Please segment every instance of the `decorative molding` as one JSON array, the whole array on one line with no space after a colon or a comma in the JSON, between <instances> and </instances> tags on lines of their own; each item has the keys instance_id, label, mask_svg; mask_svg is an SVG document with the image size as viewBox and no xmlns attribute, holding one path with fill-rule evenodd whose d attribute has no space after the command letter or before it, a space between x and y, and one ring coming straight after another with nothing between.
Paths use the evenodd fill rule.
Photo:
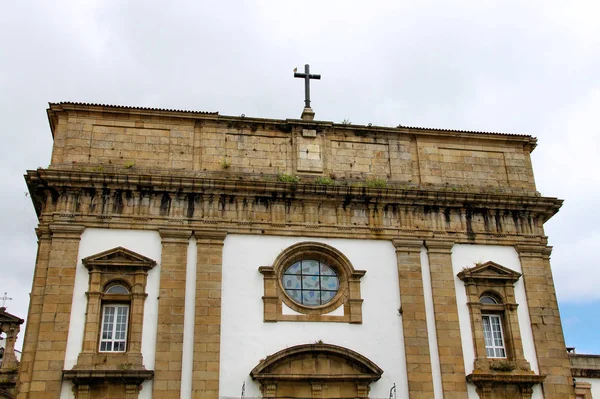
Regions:
<instances>
[{"instance_id":1,"label":"decorative molding","mask_svg":"<svg viewBox=\"0 0 600 399\"><path fill-rule=\"evenodd\" d=\"M117 247L82 259L83 265L89 270L99 269L122 268L134 270L136 269L149 270L153 268L156 264L156 261L134 252L123 247Z\"/></svg>"},{"instance_id":2,"label":"decorative molding","mask_svg":"<svg viewBox=\"0 0 600 399\"><path fill-rule=\"evenodd\" d=\"M125 174L117 171L113 173L96 173L55 169L28 171L26 178L39 217L51 223L67 213L72 222L92 227L96 224L105 227L107 223L116 227L125 224L130 228L146 228L161 229L172 225L174 220L192 230L204 223L226 226L227 231L243 230L253 234L265 229L282 231L304 229L316 225L327 235L362 236L393 239L402 233L451 237L451 241L464 240L471 242L486 238L497 242L500 234L505 241L545 243L542 223L557 212L563 201L553 198L507 194L490 194L447 191L432 187L412 187L380 189L338 185L328 186L308 183L288 184L273 181L226 178L221 175L199 177L148 175ZM309 208L313 210L310 221L303 218Z\"/></svg>"},{"instance_id":3,"label":"decorative molding","mask_svg":"<svg viewBox=\"0 0 600 399\"><path fill-rule=\"evenodd\" d=\"M280 351L262 360L250 373L251 378L260 382L264 397L275 397L278 385L286 382L300 384L311 384L313 391L323 384L331 385L342 382L352 382L356 384L357 397L366 399L369 384L379 380L383 372L376 364L361 354L339 346L321 343L294 346ZM329 359L340 365L335 369L329 367L330 362L324 361ZM314 363L319 363L320 367L316 368Z\"/></svg>"},{"instance_id":4,"label":"decorative molding","mask_svg":"<svg viewBox=\"0 0 600 399\"><path fill-rule=\"evenodd\" d=\"M362 300L360 290L360 280L365 274L365 270L355 270L350 262L343 253L328 245L316 242L301 242L285 249L275 260L272 266L259 266L259 272L263 274L264 284L264 320L268 322L283 321L343 322L356 323L362 323ZM298 261L307 259L321 260L336 271L339 279L339 287L338 291L332 300L324 305L311 307L302 305L297 303L287 295L281 281L286 268ZM282 302L290 308L302 315L284 315L282 311ZM332 316L327 314L344 305L344 316Z\"/></svg>"}]
</instances>

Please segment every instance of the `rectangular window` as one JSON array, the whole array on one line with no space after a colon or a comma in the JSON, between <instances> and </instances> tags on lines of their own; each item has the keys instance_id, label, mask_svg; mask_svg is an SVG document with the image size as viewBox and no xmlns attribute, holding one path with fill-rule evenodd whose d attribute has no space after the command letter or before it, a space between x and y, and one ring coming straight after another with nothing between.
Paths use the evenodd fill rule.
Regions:
<instances>
[{"instance_id":1,"label":"rectangular window","mask_svg":"<svg viewBox=\"0 0 600 399\"><path fill-rule=\"evenodd\" d=\"M104 305L103 309L102 326L99 352L125 352L126 348L126 344L128 317L129 305Z\"/></svg>"},{"instance_id":2,"label":"rectangular window","mask_svg":"<svg viewBox=\"0 0 600 399\"><path fill-rule=\"evenodd\" d=\"M487 358L505 358L506 354L503 336L501 318L499 315L482 315L482 320L486 351Z\"/></svg>"}]
</instances>

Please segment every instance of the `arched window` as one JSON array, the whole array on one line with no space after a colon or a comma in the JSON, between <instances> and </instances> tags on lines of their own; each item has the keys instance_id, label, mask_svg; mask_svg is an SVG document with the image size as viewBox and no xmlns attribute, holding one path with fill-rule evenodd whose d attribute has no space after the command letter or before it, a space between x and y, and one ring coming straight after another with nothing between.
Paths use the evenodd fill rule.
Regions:
<instances>
[{"instance_id":1,"label":"arched window","mask_svg":"<svg viewBox=\"0 0 600 399\"><path fill-rule=\"evenodd\" d=\"M483 304L497 304L499 303L497 299L492 296L488 295L483 295L482 297L481 295L480 302Z\"/></svg>"},{"instance_id":2,"label":"arched window","mask_svg":"<svg viewBox=\"0 0 600 399\"><path fill-rule=\"evenodd\" d=\"M103 304L102 309L102 321L99 348L99 352L125 352L127 347L127 339L130 304L129 290L123 284L111 284L105 289L102 299Z\"/></svg>"},{"instance_id":3,"label":"arched window","mask_svg":"<svg viewBox=\"0 0 600 399\"><path fill-rule=\"evenodd\" d=\"M487 358L506 358L506 349L504 340L502 312L494 313L482 313L481 317ZM484 293L480 298L480 303L483 305L482 312L493 310L498 310L494 307L490 308L484 305L497 305L501 303L496 297L488 293Z\"/></svg>"}]
</instances>

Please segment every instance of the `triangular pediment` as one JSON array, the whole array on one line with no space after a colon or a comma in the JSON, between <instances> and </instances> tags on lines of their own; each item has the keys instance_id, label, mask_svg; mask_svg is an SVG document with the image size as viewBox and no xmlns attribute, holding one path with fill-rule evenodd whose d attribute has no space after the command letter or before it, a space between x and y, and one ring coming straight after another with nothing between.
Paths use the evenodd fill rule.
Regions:
<instances>
[{"instance_id":1,"label":"triangular pediment","mask_svg":"<svg viewBox=\"0 0 600 399\"><path fill-rule=\"evenodd\" d=\"M5 323L10 323L21 324L25 321L24 320L18 317L7 312L5 308L1 306L0 311L0 324Z\"/></svg>"},{"instance_id":2,"label":"triangular pediment","mask_svg":"<svg viewBox=\"0 0 600 399\"><path fill-rule=\"evenodd\" d=\"M345 348L327 344L309 344L291 347L274 354L261 361L250 373L254 380L278 380L283 381L292 380L296 381L327 380L333 381L335 380L356 381L360 380L370 382L379 380L383 371L369 359L355 352Z\"/></svg>"},{"instance_id":3,"label":"triangular pediment","mask_svg":"<svg viewBox=\"0 0 600 399\"><path fill-rule=\"evenodd\" d=\"M475 267L463 269L457 276L462 280L506 280L516 282L521 276L521 274L506 267L491 261L489 261L484 263L475 265Z\"/></svg>"},{"instance_id":4,"label":"triangular pediment","mask_svg":"<svg viewBox=\"0 0 600 399\"><path fill-rule=\"evenodd\" d=\"M153 260L123 247L118 247L87 257L82 260L83 264L89 269L112 267L141 268L150 269L156 265L156 261Z\"/></svg>"}]
</instances>

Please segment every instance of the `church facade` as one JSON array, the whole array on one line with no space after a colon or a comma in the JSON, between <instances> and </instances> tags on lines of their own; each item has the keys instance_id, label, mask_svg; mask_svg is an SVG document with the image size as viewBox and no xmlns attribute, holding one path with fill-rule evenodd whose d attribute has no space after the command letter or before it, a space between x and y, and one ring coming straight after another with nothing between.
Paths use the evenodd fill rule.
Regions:
<instances>
[{"instance_id":1,"label":"church facade","mask_svg":"<svg viewBox=\"0 0 600 399\"><path fill-rule=\"evenodd\" d=\"M54 143L50 167L28 171L25 177L39 220L39 246L17 388L19 398L385 398L575 398L576 390L565 346L549 260L551 251L542 225L561 207L562 200L542 196L536 191L530 155L537 143L532 136L405 127L362 126L314 120L314 112L306 107L300 119L274 120L199 112L74 103L55 103L47 111ZM591 395L597 380L592 373L576 394Z\"/></svg>"}]
</instances>

